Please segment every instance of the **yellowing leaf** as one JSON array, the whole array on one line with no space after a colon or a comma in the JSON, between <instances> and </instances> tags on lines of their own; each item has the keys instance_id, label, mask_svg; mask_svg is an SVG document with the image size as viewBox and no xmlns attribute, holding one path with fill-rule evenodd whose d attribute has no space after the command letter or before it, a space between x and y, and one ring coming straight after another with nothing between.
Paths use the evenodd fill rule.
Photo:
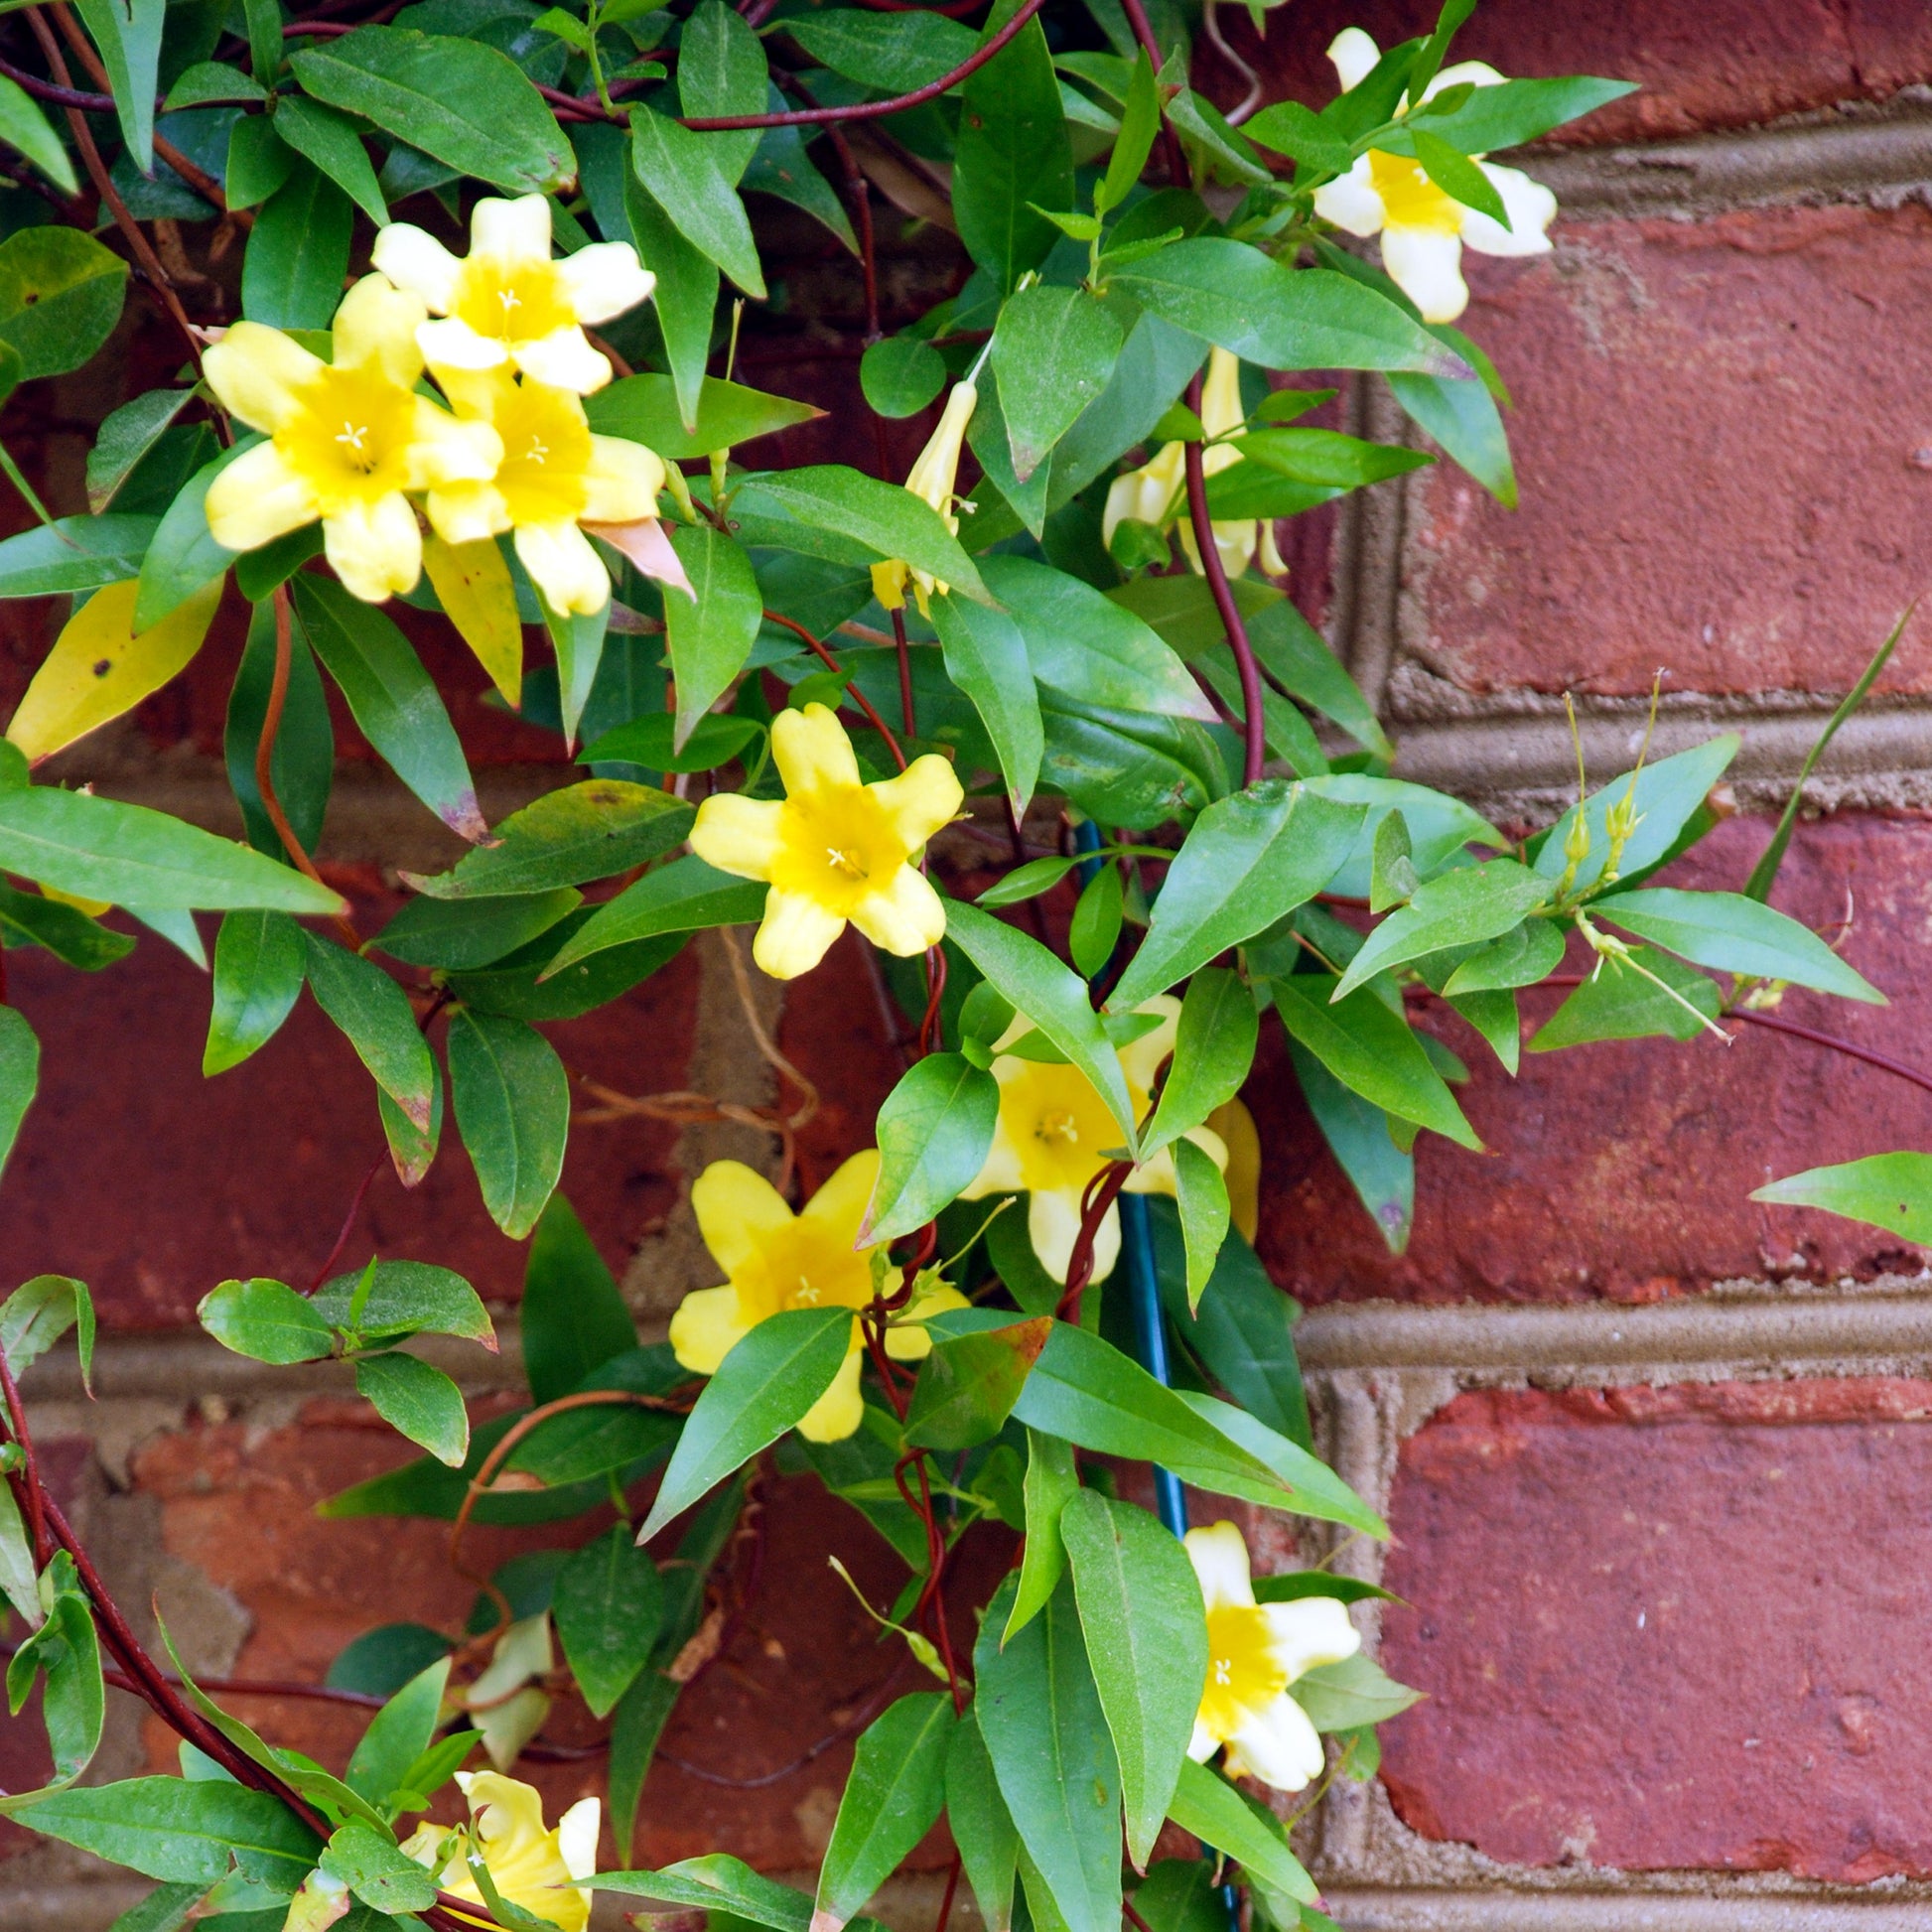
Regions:
<instances>
[{"instance_id":1,"label":"yellowing leaf","mask_svg":"<svg viewBox=\"0 0 1932 1932\"><path fill-rule=\"evenodd\" d=\"M131 580L104 586L70 619L23 698L5 735L35 763L128 711L183 670L203 644L220 598L220 580L208 585L144 632L132 630L138 584Z\"/></svg>"},{"instance_id":2,"label":"yellowing leaf","mask_svg":"<svg viewBox=\"0 0 1932 1932\"><path fill-rule=\"evenodd\" d=\"M112 901L89 898L67 893L55 888L42 886L42 896L52 900L72 906L90 917L97 918L112 908Z\"/></svg>"},{"instance_id":3,"label":"yellowing leaf","mask_svg":"<svg viewBox=\"0 0 1932 1932\"><path fill-rule=\"evenodd\" d=\"M493 540L485 539L453 546L432 533L424 539L424 565L440 603L508 705L519 706L522 669L522 630L507 563Z\"/></svg>"}]
</instances>

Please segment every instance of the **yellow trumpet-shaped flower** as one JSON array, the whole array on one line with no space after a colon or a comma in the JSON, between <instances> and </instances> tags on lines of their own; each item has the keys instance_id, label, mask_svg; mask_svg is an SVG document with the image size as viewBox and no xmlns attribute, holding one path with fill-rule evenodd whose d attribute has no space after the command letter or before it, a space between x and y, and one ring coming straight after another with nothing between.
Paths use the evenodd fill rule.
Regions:
<instances>
[{"instance_id":1,"label":"yellow trumpet-shaped flower","mask_svg":"<svg viewBox=\"0 0 1932 1932\"><path fill-rule=\"evenodd\" d=\"M877 1150L866 1150L845 1162L797 1215L769 1183L745 1165L728 1161L710 1164L692 1186L692 1204L704 1242L728 1278L726 1285L687 1293L670 1324L669 1338L679 1363L697 1373L713 1374L733 1347L762 1319L795 1309L842 1306L860 1310L874 1298L873 1248L855 1246L881 1162ZM854 1317L846 1358L831 1386L798 1424L799 1433L814 1442L837 1442L854 1434L864 1418L860 1382L864 1345L860 1322ZM926 1289L887 1329L886 1349L896 1360L921 1360L930 1350L930 1337L920 1323L945 1310L968 1306L961 1294L943 1285Z\"/></svg>"},{"instance_id":2,"label":"yellow trumpet-shaped flower","mask_svg":"<svg viewBox=\"0 0 1932 1932\"><path fill-rule=\"evenodd\" d=\"M393 222L377 233L372 263L398 286L415 292L440 320L422 322L417 333L424 356L439 367L484 369L512 365L537 381L580 394L592 393L611 380L611 363L589 342L582 327L616 317L649 298L656 278L641 267L633 247L622 240L593 244L553 260L551 215L545 196L533 195L514 200L483 199L473 208L469 255L459 259L425 230L407 223Z\"/></svg>"},{"instance_id":3,"label":"yellow trumpet-shaped flower","mask_svg":"<svg viewBox=\"0 0 1932 1932\"><path fill-rule=\"evenodd\" d=\"M589 1878L596 1870L601 1809L598 1798L585 1798L569 1808L553 1830L544 1828L541 1796L532 1786L493 1772L458 1773L456 1778L467 1800L472 1823L453 1845L449 1829L424 1823L399 1847L405 1855L433 1870L448 1848L436 1882L443 1891L483 1908L485 1900L469 1866L468 1854L474 1847L487 1869L492 1884L504 1902L524 1908L566 1932L585 1932L591 1913L591 1894L573 1881ZM478 1923L491 1923L485 1912Z\"/></svg>"},{"instance_id":4,"label":"yellow trumpet-shaped flower","mask_svg":"<svg viewBox=\"0 0 1932 1932\"><path fill-rule=\"evenodd\" d=\"M250 551L320 517L328 561L352 595L372 603L412 590L421 572L420 526L404 492L489 477L502 453L497 435L485 422L461 422L413 390L425 367L414 336L424 305L377 274L363 277L343 301L333 324L333 361L326 363L278 330L245 320L232 328L205 354L205 375L224 409L270 438L222 469L207 491L206 512L210 535L229 550Z\"/></svg>"},{"instance_id":5,"label":"yellow trumpet-shaped flower","mask_svg":"<svg viewBox=\"0 0 1932 1932\"><path fill-rule=\"evenodd\" d=\"M936 429L909 472L904 486L940 514L953 534L957 534L959 520L955 510L957 473L965 436L977 406L977 389L971 381L960 381L951 391ZM930 595L944 595L949 587L925 572L897 559L872 565L873 594L887 611L903 609L908 576L921 614L927 613Z\"/></svg>"},{"instance_id":6,"label":"yellow trumpet-shaped flower","mask_svg":"<svg viewBox=\"0 0 1932 1932\"><path fill-rule=\"evenodd\" d=\"M1164 528L1176 517L1183 550L1196 573L1202 569L1199 550L1185 503L1185 444L1176 440L1166 444L1148 464L1113 481L1103 512L1103 543L1110 543L1120 522L1131 519ZM1245 419L1239 391L1239 361L1231 352L1217 345L1211 351L1203 389L1201 422L1209 440L1201 458L1204 476L1211 477L1243 461L1242 454L1227 443L1210 440L1237 431ZM1272 519L1218 519L1212 525L1223 567L1231 577L1241 575L1259 553L1263 570L1275 576L1287 572L1277 549Z\"/></svg>"},{"instance_id":7,"label":"yellow trumpet-shaped flower","mask_svg":"<svg viewBox=\"0 0 1932 1932\"><path fill-rule=\"evenodd\" d=\"M850 740L830 709L815 703L778 714L771 727L771 753L788 794L782 801L761 801L731 793L716 793L701 804L689 838L696 855L718 870L771 884L753 956L771 978L792 979L814 968L849 921L884 951L911 957L938 943L945 930L945 911L936 892L912 864L929 838L958 812L964 794L949 762L934 753L921 756L893 780L863 784Z\"/></svg>"},{"instance_id":8,"label":"yellow trumpet-shaped flower","mask_svg":"<svg viewBox=\"0 0 1932 1932\"><path fill-rule=\"evenodd\" d=\"M1460 270L1463 246L1494 256L1520 257L1549 252L1548 229L1558 210L1555 195L1521 171L1471 157L1500 196L1510 225L1457 202L1433 182L1415 159L1373 149L1356 159L1348 174L1314 191L1314 213L1356 236L1381 235L1384 268L1430 323L1449 323L1461 316L1470 296ZM1345 91L1351 90L1376 66L1380 52L1367 32L1353 27L1344 30L1327 50ZM1482 62L1464 62L1442 69L1424 92L1425 101L1464 81L1479 87L1502 84L1506 77Z\"/></svg>"},{"instance_id":9,"label":"yellow trumpet-shaped flower","mask_svg":"<svg viewBox=\"0 0 1932 1932\"><path fill-rule=\"evenodd\" d=\"M1291 1692L1291 1686L1310 1670L1350 1657L1360 1649L1360 1638L1339 1598L1318 1596L1265 1604L1255 1601L1247 1547L1236 1525L1225 1521L1187 1532L1184 1542L1203 1593L1210 1658L1188 1755L1201 1762L1225 1744L1227 1769L1285 1791L1302 1790L1323 1770L1323 1749L1315 1726Z\"/></svg>"},{"instance_id":10,"label":"yellow trumpet-shaped flower","mask_svg":"<svg viewBox=\"0 0 1932 1932\"><path fill-rule=\"evenodd\" d=\"M1068 1062L1038 1062L1001 1050L1030 1030L1031 1023L1017 1019L998 1042L991 1070L1001 1093L994 1139L981 1172L960 1197L969 1199L1022 1191L1029 1193L1029 1236L1035 1255L1052 1279L1064 1284L1079 1230L1084 1189L1124 1140L1118 1123L1087 1077ZM1181 1002L1165 994L1143 1003L1136 1011L1160 1019L1155 1028L1118 1051L1136 1117L1144 1117L1159 1067L1173 1050ZM1174 1194L1176 1183L1171 1149L1165 1149L1131 1173L1125 1186L1131 1191ZM1121 1239L1118 1209L1110 1204L1095 1234L1093 1280L1104 1280L1117 1262ZM1219 1136L1202 1127L1186 1135L1224 1169L1228 1154Z\"/></svg>"},{"instance_id":11,"label":"yellow trumpet-shaped flower","mask_svg":"<svg viewBox=\"0 0 1932 1932\"><path fill-rule=\"evenodd\" d=\"M492 478L456 482L430 492L426 506L432 526L448 543L461 545L512 530L516 555L554 612L588 614L602 610L612 594L607 568L579 526L581 522L623 524L652 518L665 478L663 461L641 444L592 433L576 393L516 376L505 365L483 370L437 366L434 372L463 420L486 424L500 438L502 458Z\"/></svg>"}]
</instances>

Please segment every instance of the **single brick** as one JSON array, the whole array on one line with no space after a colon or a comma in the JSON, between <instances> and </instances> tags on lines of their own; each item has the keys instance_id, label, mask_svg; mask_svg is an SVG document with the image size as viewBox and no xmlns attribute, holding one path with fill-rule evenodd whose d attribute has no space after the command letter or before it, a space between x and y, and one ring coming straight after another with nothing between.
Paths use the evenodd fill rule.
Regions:
<instances>
[{"instance_id":1,"label":"single brick","mask_svg":"<svg viewBox=\"0 0 1932 1932\"><path fill-rule=\"evenodd\" d=\"M1403 1446L1390 1511L1396 1540L1384 1581L1407 1601L1384 1611L1383 1662L1394 1675L1431 1695L1386 1729L1383 1779L1400 1817L1425 1837L1462 1841L1509 1864L1776 1870L1847 1883L1932 1872L1932 1746L1922 1720L1932 1661L1919 1610L1932 1582L1932 1554L1919 1530L1932 1499L1932 1383L1830 1381L1579 1392L1463 1394Z\"/></svg>"}]
</instances>

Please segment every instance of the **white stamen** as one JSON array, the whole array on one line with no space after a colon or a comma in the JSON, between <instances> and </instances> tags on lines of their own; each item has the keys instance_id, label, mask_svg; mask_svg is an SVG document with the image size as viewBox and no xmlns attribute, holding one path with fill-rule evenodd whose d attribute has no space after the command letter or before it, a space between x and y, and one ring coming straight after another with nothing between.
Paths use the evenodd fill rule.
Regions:
<instances>
[{"instance_id":1,"label":"white stamen","mask_svg":"<svg viewBox=\"0 0 1932 1932\"><path fill-rule=\"evenodd\" d=\"M1078 1124L1073 1115L1063 1111L1053 1111L1042 1116L1035 1130L1035 1137L1044 1141L1059 1140L1070 1146L1077 1145L1079 1140Z\"/></svg>"},{"instance_id":2,"label":"white stamen","mask_svg":"<svg viewBox=\"0 0 1932 1932\"><path fill-rule=\"evenodd\" d=\"M333 439L340 445L351 450L358 455L366 454L365 439L369 431L364 427L359 427L350 422L345 421L343 432Z\"/></svg>"},{"instance_id":3,"label":"white stamen","mask_svg":"<svg viewBox=\"0 0 1932 1932\"><path fill-rule=\"evenodd\" d=\"M869 875L852 854L838 848L827 846L827 863L833 868L856 878L865 878Z\"/></svg>"},{"instance_id":4,"label":"white stamen","mask_svg":"<svg viewBox=\"0 0 1932 1932\"><path fill-rule=\"evenodd\" d=\"M549 453L547 445L534 435L530 439L527 460L540 465L544 463Z\"/></svg>"}]
</instances>

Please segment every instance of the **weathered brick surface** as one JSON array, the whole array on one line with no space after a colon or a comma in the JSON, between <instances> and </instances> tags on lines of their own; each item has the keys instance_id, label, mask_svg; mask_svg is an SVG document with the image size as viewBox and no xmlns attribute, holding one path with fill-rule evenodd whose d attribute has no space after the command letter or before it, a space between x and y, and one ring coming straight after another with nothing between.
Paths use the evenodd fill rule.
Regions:
<instances>
[{"instance_id":1,"label":"weathered brick surface","mask_svg":"<svg viewBox=\"0 0 1932 1932\"><path fill-rule=\"evenodd\" d=\"M1457 38L1455 56L1486 61L1515 76L1589 72L1638 81L1641 91L1591 116L1561 137L1573 141L1628 141L1730 128L1846 101L1881 99L1932 74L1932 23L1912 0L1807 0L1774 9L1736 0L1690 8L1673 0L1578 0L1556 7L1539 0L1488 0ZM1270 11L1260 49L1245 19L1223 15L1222 26L1233 47L1263 74L1269 100L1287 95L1319 106L1332 97L1336 81L1322 53L1337 32L1350 24L1364 25L1384 47L1433 28L1439 9L1432 0L1317 0ZM1231 103L1243 90L1225 64L1203 45L1199 71L1216 98Z\"/></svg>"},{"instance_id":2,"label":"weathered brick surface","mask_svg":"<svg viewBox=\"0 0 1932 1932\"><path fill-rule=\"evenodd\" d=\"M1662 666L1671 689L1722 693L1844 690L1932 571L1932 416L1916 401L1932 387L1932 348L1910 324L1932 268L1932 212L1839 207L1737 213L1707 221L1563 223L1555 256L1523 265L1476 261L1468 329L1496 358L1517 399L1510 421L1523 506L1506 512L1447 464L1417 487L1404 569L1402 638L1427 670L1471 694L1511 689L1642 693ZM1920 692L1932 685L1932 630L1902 643L1882 688Z\"/></svg>"},{"instance_id":3,"label":"weathered brick surface","mask_svg":"<svg viewBox=\"0 0 1932 1932\"><path fill-rule=\"evenodd\" d=\"M1920 1266L1919 1252L1885 1233L1810 1211L1751 1204L1748 1192L1776 1175L1897 1147L1925 1146L1932 1135L1932 1097L1891 1075L1761 1028L1742 1026L1728 1050L1712 1039L1608 1042L1525 1057L1513 1083L1471 1032L1438 1010L1428 1021L1468 1061L1474 1076L1460 1097L1488 1152L1476 1156L1430 1135L1420 1142L1415 1232L1406 1257L1391 1258L1306 1112L1273 1020L1263 1028L1269 1046L1245 1092L1261 1128L1264 1153L1260 1251L1279 1282L1310 1303L1388 1296L1421 1301L1652 1300L1735 1277L1791 1274L1822 1279ZM1777 1014L1908 1060L1920 1059L1926 997L1918 955L1927 916L1932 826L1919 819L1846 818L1802 826L1777 888L1778 907L1825 929L1855 910L1845 952L1893 1002L1876 1009L1792 990ZM1769 831L1762 819L1733 819L1670 876L1684 883L1737 890ZM1541 1020L1562 996L1546 992L1525 998L1525 1015Z\"/></svg>"},{"instance_id":4,"label":"weathered brick surface","mask_svg":"<svg viewBox=\"0 0 1932 1932\"><path fill-rule=\"evenodd\" d=\"M1932 1494L1932 1384L1868 1381L1460 1396L1405 1445L1392 1502L1396 1543L1385 1582L1408 1601L1385 1612L1384 1658L1391 1671L1432 1695L1387 1728L1384 1779L1398 1812L1412 1828L1518 1864L1768 1869L1845 1882L1932 1871L1932 1762L1922 1718L1932 1659L1919 1608L1932 1578L1923 1524Z\"/></svg>"}]
</instances>

